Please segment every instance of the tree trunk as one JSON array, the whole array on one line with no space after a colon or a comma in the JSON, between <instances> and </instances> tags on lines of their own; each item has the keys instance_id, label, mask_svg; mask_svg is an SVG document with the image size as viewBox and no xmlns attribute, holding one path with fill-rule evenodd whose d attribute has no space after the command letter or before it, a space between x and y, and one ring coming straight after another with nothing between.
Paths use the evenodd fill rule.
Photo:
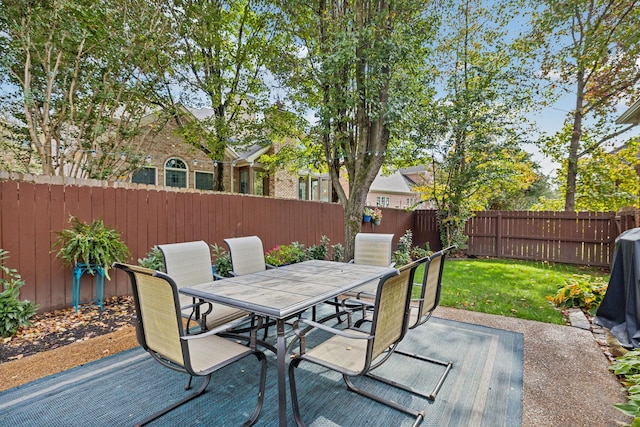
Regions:
<instances>
[{"instance_id":1,"label":"tree trunk","mask_svg":"<svg viewBox=\"0 0 640 427\"><path fill-rule=\"evenodd\" d=\"M584 92L585 85L584 82L584 72L580 71L577 75L578 85L577 89L576 104L574 115L573 127L567 161L567 175L564 211L575 211L575 201L576 185L578 169L578 152L582 131Z\"/></svg>"}]
</instances>

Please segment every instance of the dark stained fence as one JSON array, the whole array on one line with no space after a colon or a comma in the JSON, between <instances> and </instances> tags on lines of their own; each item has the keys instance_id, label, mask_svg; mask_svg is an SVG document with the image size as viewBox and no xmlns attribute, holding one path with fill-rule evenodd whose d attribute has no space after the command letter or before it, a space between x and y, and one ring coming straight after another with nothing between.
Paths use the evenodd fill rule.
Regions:
<instances>
[{"instance_id":1,"label":"dark stained fence","mask_svg":"<svg viewBox=\"0 0 640 427\"><path fill-rule=\"evenodd\" d=\"M434 251L442 249L442 246L439 233L437 219L435 210L419 210L414 211L413 240L414 245L424 247L425 243L429 243L430 249Z\"/></svg>"},{"instance_id":2,"label":"dark stained fence","mask_svg":"<svg viewBox=\"0 0 640 427\"><path fill-rule=\"evenodd\" d=\"M71 306L71 268L64 266L50 249L57 236L55 232L69 227L68 219L72 215L87 223L102 217L107 226L116 228L133 254L129 261L135 263L146 255L154 245L182 241L203 240L210 244L216 243L224 247L223 238L257 234L263 241L266 250L278 244L288 244L296 240L306 246L319 243L324 234L330 239L330 244L344 242L343 209L339 204L274 199L232 194L146 189L136 189L90 186L56 185L4 180L0 182L0 247L10 252L6 265L19 271L26 283L21 290L21 298L34 301L40 305L40 311ZM110 270L111 281L105 281L105 296L130 294L128 280L124 274ZM80 301L90 300L92 296L91 276L84 275Z\"/></svg>"},{"instance_id":3,"label":"dark stained fence","mask_svg":"<svg viewBox=\"0 0 640 427\"><path fill-rule=\"evenodd\" d=\"M0 177L0 247L10 252L7 266L18 270L27 284L21 289L21 298L30 299L40 305L39 312L71 305L71 268L64 266L51 250L57 231L69 227L68 219L72 215L87 223L101 217L107 226L116 228L132 252L131 262L135 263L158 244L197 240L224 246L223 238L258 234L267 250L279 244L287 244L296 241L307 246L319 243L324 234L330 239L330 244L344 243L343 210L339 204L268 198L234 194L165 189L160 187L136 186L127 189L125 184L105 184L95 180L88 185L66 184L60 181L41 182ZM523 259L609 267L615 239L621 232L636 225L634 213L498 212L479 212L467 225L468 255ZM413 231L413 244L421 246L428 242L433 251L441 248L435 211L425 210L412 212L396 209L384 209L381 224L363 223L361 232L394 233L394 249L407 229ZM130 294L128 281L124 274L110 270L112 281L105 281L105 296ZM80 301L92 299L92 277L84 275Z\"/></svg>"},{"instance_id":4,"label":"dark stained fence","mask_svg":"<svg viewBox=\"0 0 640 427\"><path fill-rule=\"evenodd\" d=\"M615 239L621 232L634 226L633 213L617 215L613 212L538 212L516 211L489 211L477 213L467 224L466 233L469 237L466 253L471 256L484 256L554 262L605 267L610 267Z\"/></svg>"}]
</instances>

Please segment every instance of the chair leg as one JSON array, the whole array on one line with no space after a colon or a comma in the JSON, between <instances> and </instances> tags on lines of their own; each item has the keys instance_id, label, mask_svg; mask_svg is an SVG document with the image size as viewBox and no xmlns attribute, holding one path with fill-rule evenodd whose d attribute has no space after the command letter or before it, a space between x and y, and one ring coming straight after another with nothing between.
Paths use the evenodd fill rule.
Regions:
<instances>
[{"instance_id":1,"label":"chair leg","mask_svg":"<svg viewBox=\"0 0 640 427\"><path fill-rule=\"evenodd\" d=\"M190 374L189 379L187 385L185 386L185 390L189 390L191 389L192 379L193 381L193 376L191 375Z\"/></svg>"},{"instance_id":2,"label":"chair leg","mask_svg":"<svg viewBox=\"0 0 640 427\"><path fill-rule=\"evenodd\" d=\"M343 374L343 379L347 385L349 390L366 397L371 399L409 415L415 418L415 420L411 427L416 427L420 425L424 419L424 411L418 411L400 404L394 401L383 398L378 395L374 394L362 389L357 388L351 381L348 376Z\"/></svg>"},{"instance_id":3,"label":"chair leg","mask_svg":"<svg viewBox=\"0 0 640 427\"><path fill-rule=\"evenodd\" d=\"M211 374L206 376L204 381L201 387L193 393L179 401L153 414L147 418L137 424L137 426L143 426L160 417L165 414L195 398L201 395L206 389L211 379Z\"/></svg>"},{"instance_id":4,"label":"chair leg","mask_svg":"<svg viewBox=\"0 0 640 427\"><path fill-rule=\"evenodd\" d=\"M293 359L289 365L289 380L291 397L292 407L295 419L298 426L302 427L306 425L302 419L299 406L295 381L294 369L299 365L302 359Z\"/></svg>"},{"instance_id":5,"label":"chair leg","mask_svg":"<svg viewBox=\"0 0 640 427\"><path fill-rule=\"evenodd\" d=\"M398 350L395 350L393 354L397 354L423 361L430 363L437 364L445 367L445 371L440 377L435 387L430 393L426 393L406 385L370 372L366 374L366 376L395 387L425 398L429 400L434 401L447 376L453 365L453 361L443 361L420 355L413 353L409 353Z\"/></svg>"},{"instance_id":6,"label":"chair leg","mask_svg":"<svg viewBox=\"0 0 640 427\"><path fill-rule=\"evenodd\" d=\"M258 394L258 400L255 408L253 413L249 419L243 424L243 427L248 427L253 425L258 419L263 405L264 399L267 371L267 360L265 355L261 352L257 352L253 354L255 354L258 359L261 363L261 372L259 389Z\"/></svg>"},{"instance_id":7,"label":"chair leg","mask_svg":"<svg viewBox=\"0 0 640 427\"><path fill-rule=\"evenodd\" d=\"M343 378L349 390L405 413L415 418L415 420L411 427L416 427L420 425L424 419L424 411L418 411L383 398L379 396L358 388L353 384L347 376L343 374ZM302 427L306 426L302 418L298 400L294 371L303 359L295 358L290 362L289 369L289 380L292 406L295 420L298 426Z\"/></svg>"}]
</instances>

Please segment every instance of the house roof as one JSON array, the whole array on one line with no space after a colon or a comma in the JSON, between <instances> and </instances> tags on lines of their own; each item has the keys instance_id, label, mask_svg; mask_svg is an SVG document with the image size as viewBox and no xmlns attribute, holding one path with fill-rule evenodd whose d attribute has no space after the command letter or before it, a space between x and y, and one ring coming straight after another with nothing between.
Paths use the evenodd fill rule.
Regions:
<instances>
[{"instance_id":1,"label":"house roof","mask_svg":"<svg viewBox=\"0 0 640 427\"><path fill-rule=\"evenodd\" d=\"M205 119L214 115L214 110L211 108L200 108L186 107L185 105L185 107L196 119L201 120Z\"/></svg>"},{"instance_id":2,"label":"house roof","mask_svg":"<svg viewBox=\"0 0 640 427\"><path fill-rule=\"evenodd\" d=\"M373 182L370 188L370 192L387 193L402 193L413 194L412 190L408 181L404 175L399 170L394 173L386 176L379 173Z\"/></svg>"},{"instance_id":3,"label":"house roof","mask_svg":"<svg viewBox=\"0 0 640 427\"><path fill-rule=\"evenodd\" d=\"M247 150L242 152L233 150L237 157L237 161L245 161L249 163L258 161L259 157L264 154L269 150L270 146L262 146L258 144L254 144Z\"/></svg>"},{"instance_id":4,"label":"house roof","mask_svg":"<svg viewBox=\"0 0 640 427\"><path fill-rule=\"evenodd\" d=\"M616 124L640 124L640 100L638 100L625 112L616 120Z\"/></svg>"}]
</instances>

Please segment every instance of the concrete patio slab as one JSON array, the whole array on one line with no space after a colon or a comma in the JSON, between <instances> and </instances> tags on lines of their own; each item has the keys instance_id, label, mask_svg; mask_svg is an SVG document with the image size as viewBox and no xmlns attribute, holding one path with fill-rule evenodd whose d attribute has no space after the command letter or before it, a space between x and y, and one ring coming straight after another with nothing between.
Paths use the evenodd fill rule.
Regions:
<instances>
[{"instance_id":1,"label":"concrete patio slab","mask_svg":"<svg viewBox=\"0 0 640 427\"><path fill-rule=\"evenodd\" d=\"M524 356L523 427L591 426L611 427L629 424L633 421L611 405L626 402L624 390L615 376L608 370L609 362L590 331L577 327L558 325L442 307L438 307L433 315L438 317L524 333Z\"/></svg>"}]
</instances>

